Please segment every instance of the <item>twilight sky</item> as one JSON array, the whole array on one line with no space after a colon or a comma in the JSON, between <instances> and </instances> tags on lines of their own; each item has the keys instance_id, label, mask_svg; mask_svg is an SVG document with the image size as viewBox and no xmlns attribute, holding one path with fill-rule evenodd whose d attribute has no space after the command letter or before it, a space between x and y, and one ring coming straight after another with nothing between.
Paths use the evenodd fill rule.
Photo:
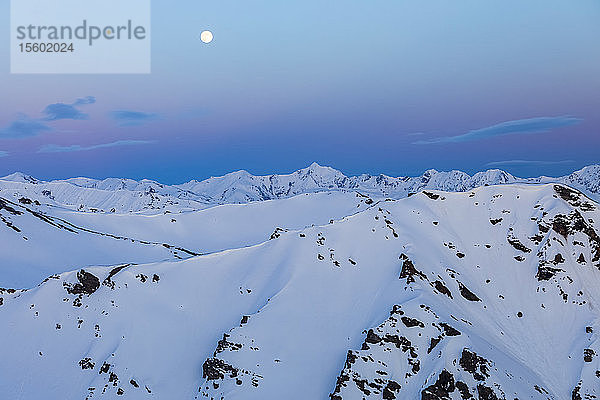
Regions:
<instances>
[{"instance_id":1,"label":"twilight sky","mask_svg":"<svg viewBox=\"0 0 600 400\"><path fill-rule=\"evenodd\" d=\"M45 180L72 176L149 178L171 184L244 169L256 174L291 172L314 162L335 167L347 174L382 173L395 176L419 174L432 167L439 170L460 169L470 173L489 168L503 168L518 176L561 175L600 160L600 0L514 0L492 1L375 0L229 1L180 0L176 2L152 1L152 74L143 75L10 75L9 49L9 1L0 3L1 22L0 59L0 177L19 170ZM198 40L201 30L212 29L215 41L207 45Z\"/></svg>"}]
</instances>

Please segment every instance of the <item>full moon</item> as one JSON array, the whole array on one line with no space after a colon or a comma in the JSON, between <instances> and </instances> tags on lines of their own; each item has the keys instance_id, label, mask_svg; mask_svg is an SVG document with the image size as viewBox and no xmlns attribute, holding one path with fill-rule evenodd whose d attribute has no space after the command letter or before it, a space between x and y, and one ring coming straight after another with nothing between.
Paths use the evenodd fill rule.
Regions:
<instances>
[{"instance_id":1,"label":"full moon","mask_svg":"<svg viewBox=\"0 0 600 400\"><path fill-rule=\"evenodd\" d=\"M206 30L201 33L200 38L203 43L208 43L212 42L213 38L213 35L211 31Z\"/></svg>"}]
</instances>

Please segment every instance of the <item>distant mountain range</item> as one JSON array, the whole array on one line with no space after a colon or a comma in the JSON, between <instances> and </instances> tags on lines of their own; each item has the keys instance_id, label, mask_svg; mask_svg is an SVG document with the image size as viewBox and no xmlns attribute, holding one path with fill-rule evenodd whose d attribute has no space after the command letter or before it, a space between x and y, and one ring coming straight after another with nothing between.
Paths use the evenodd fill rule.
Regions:
<instances>
[{"instance_id":1,"label":"distant mountain range","mask_svg":"<svg viewBox=\"0 0 600 400\"><path fill-rule=\"evenodd\" d=\"M291 197L299 194L329 191L356 191L375 198L400 199L425 189L461 192L482 186L516 183L561 183L576 188L595 200L600 200L600 165L591 165L566 176L555 178L542 176L535 178L519 178L497 168L470 175L460 171L441 172L432 169L417 177L395 177L365 174L349 177L335 169L314 163L308 167L286 175L255 176L245 171L233 172L221 177L214 177L201 181L194 180L180 185L166 185L150 180L135 181L130 179L112 178L101 180L85 178L75 178L46 182L21 173L15 173L0 179L0 196L16 198L24 197L37 199L40 203L82 211L113 212L149 212L195 210L219 204L238 204Z\"/></svg>"}]
</instances>

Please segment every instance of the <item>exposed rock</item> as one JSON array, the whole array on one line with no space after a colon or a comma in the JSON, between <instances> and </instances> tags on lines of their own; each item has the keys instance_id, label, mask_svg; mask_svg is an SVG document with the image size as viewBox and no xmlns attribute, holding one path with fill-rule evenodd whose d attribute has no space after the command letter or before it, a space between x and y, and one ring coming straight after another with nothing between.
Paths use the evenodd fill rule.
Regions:
<instances>
[{"instance_id":1,"label":"exposed rock","mask_svg":"<svg viewBox=\"0 0 600 400\"><path fill-rule=\"evenodd\" d=\"M440 337L432 338L431 337L429 349L428 347L427 352L427 354L430 354L433 349L437 346L442 339L441 335Z\"/></svg>"},{"instance_id":2,"label":"exposed rock","mask_svg":"<svg viewBox=\"0 0 600 400\"><path fill-rule=\"evenodd\" d=\"M99 374L106 373L108 373L110 369L111 365L109 363L105 362L104 362L99 371Z\"/></svg>"},{"instance_id":3,"label":"exposed rock","mask_svg":"<svg viewBox=\"0 0 600 400\"><path fill-rule=\"evenodd\" d=\"M537 271L536 278L540 281L545 281L550 279L555 276L558 272L562 272L564 270L557 268L553 268L548 266L544 266L540 265L538 268L538 273Z\"/></svg>"},{"instance_id":4,"label":"exposed rock","mask_svg":"<svg viewBox=\"0 0 600 400\"><path fill-rule=\"evenodd\" d=\"M79 366L84 370L89 369L93 369L95 365L96 364L92 362L91 358L87 357L79 361Z\"/></svg>"},{"instance_id":5,"label":"exposed rock","mask_svg":"<svg viewBox=\"0 0 600 400\"><path fill-rule=\"evenodd\" d=\"M424 192L422 193L431 199L433 200L437 200L441 197L439 196L441 195L426 191L422 191Z\"/></svg>"},{"instance_id":6,"label":"exposed rock","mask_svg":"<svg viewBox=\"0 0 600 400\"><path fill-rule=\"evenodd\" d=\"M216 357L217 354L221 353L226 350L235 351L237 351L241 349L243 345L238 343L234 343L227 340L231 336L228 334L224 334L222 339L218 341L218 343L215 351L213 357Z\"/></svg>"},{"instance_id":7,"label":"exposed rock","mask_svg":"<svg viewBox=\"0 0 600 400\"><path fill-rule=\"evenodd\" d=\"M73 294L85 294L90 295L94 293L100 286L100 282L98 278L92 274L85 271L86 270L81 269L77 274L77 278L79 282L72 285L65 283L64 286L68 293Z\"/></svg>"},{"instance_id":8,"label":"exposed rock","mask_svg":"<svg viewBox=\"0 0 600 400\"><path fill-rule=\"evenodd\" d=\"M428 387L421 392L421 400L450 400L450 394L456 390L455 381L453 375L446 370L442 370L438 377L437 381L432 385Z\"/></svg>"},{"instance_id":9,"label":"exposed rock","mask_svg":"<svg viewBox=\"0 0 600 400\"><path fill-rule=\"evenodd\" d=\"M403 262L402 269L400 275L400 279L406 278L406 282L407 284L415 282L415 275L424 280L426 280L426 275L420 271L416 269L413 263L405 254L401 254L400 258Z\"/></svg>"},{"instance_id":10,"label":"exposed rock","mask_svg":"<svg viewBox=\"0 0 600 400\"><path fill-rule=\"evenodd\" d=\"M440 325L443 329L445 334L448 336L457 336L461 335L461 332L460 332L456 329L446 323L440 323Z\"/></svg>"},{"instance_id":11,"label":"exposed rock","mask_svg":"<svg viewBox=\"0 0 600 400\"><path fill-rule=\"evenodd\" d=\"M531 249L528 248L516 238L514 236L511 236L507 237L507 242L517 250L527 253L531 253Z\"/></svg>"},{"instance_id":12,"label":"exposed rock","mask_svg":"<svg viewBox=\"0 0 600 400\"><path fill-rule=\"evenodd\" d=\"M209 358L204 362L203 367L203 377L209 381L213 380L222 379L224 378L226 373L233 378L237 376L239 371L238 369L217 358Z\"/></svg>"},{"instance_id":13,"label":"exposed rock","mask_svg":"<svg viewBox=\"0 0 600 400\"><path fill-rule=\"evenodd\" d=\"M369 329L367 336L365 340L366 343L375 344L379 343L382 339L376 334L374 332L372 329Z\"/></svg>"},{"instance_id":14,"label":"exposed rock","mask_svg":"<svg viewBox=\"0 0 600 400\"><path fill-rule=\"evenodd\" d=\"M436 290L437 290L441 293L444 294L452 299L453 298L451 293L450 291L441 281L437 280L433 283L433 284Z\"/></svg>"},{"instance_id":15,"label":"exposed rock","mask_svg":"<svg viewBox=\"0 0 600 400\"><path fill-rule=\"evenodd\" d=\"M595 351L593 349L587 348L588 349L584 349L584 361L588 363L592 362L595 355Z\"/></svg>"},{"instance_id":16,"label":"exposed rock","mask_svg":"<svg viewBox=\"0 0 600 400\"><path fill-rule=\"evenodd\" d=\"M462 296L466 299L470 301L481 301L478 296L477 296L472 292L463 284L460 282L458 282L460 292Z\"/></svg>"},{"instance_id":17,"label":"exposed rock","mask_svg":"<svg viewBox=\"0 0 600 400\"><path fill-rule=\"evenodd\" d=\"M420 321L416 319L404 316L400 318L401 319L404 325L410 328L411 327L415 327L417 326L421 328L424 328L424 324Z\"/></svg>"},{"instance_id":18,"label":"exposed rock","mask_svg":"<svg viewBox=\"0 0 600 400\"><path fill-rule=\"evenodd\" d=\"M389 380L386 386L383 390L383 399L386 400L394 400L398 394L401 388L400 384L394 381L390 380Z\"/></svg>"},{"instance_id":19,"label":"exposed rock","mask_svg":"<svg viewBox=\"0 0 600 400\"><path fill-rule=\"evenodd\" d=\"M478 394L479 396L479 400L499 400L498 398L492 389L480 383L477 387Z\"/></svg>"},{"instance_id":20,"label":"exposed rock","mask_svg":"<svg viewBox=\"0 0 600 400\"><path fill-rule=\"evenodd\" d=\"M466 371L472 374L475 379L479 381L485 380L485 378L489 377L489 369L490 365L489 361L484 358L477 355L476 353L472 352L465 348L462 352L462 355L459 362L461 367Z\"/></svg>"},{"instance_id":21,"label":"exposed rock","mask_svg":"<svg viewBox=\"0 0 600 400\"><path fill-rule=\"evenodd\" d=\"M585 197L582 193L571 188L566 186L560 185L554 185L553 187L558 196L574 207L578 207L585 211L591 211L595 210L594 204Z\"/></svg>"},{"instance_id":22,"label":"exposed rock","mask_svg":"<svg viewBox=\"0 0 600 400\"><path fill-rule=\"evenodd\" d=\"M456 383L456 387L459 392L460 392L462 400L466 400L473 399L473 397L470 392L469 388L465 383L461 381L457 381Z\"/></svg>"},{"instance_id":23,"label":"exposed rock","mask_svg":"<svg viewBox=\"0 0 600 400\"><path fill-rule=\"evenodd\" d=\"M112 289L114 289L115 285L113 281L112 282L112 277L114 276L123 269L129 266L131 264L127 264L120 266L113 269L110 272L103 282L103 285L110 287Z\"/></svg>"}]
</instances>

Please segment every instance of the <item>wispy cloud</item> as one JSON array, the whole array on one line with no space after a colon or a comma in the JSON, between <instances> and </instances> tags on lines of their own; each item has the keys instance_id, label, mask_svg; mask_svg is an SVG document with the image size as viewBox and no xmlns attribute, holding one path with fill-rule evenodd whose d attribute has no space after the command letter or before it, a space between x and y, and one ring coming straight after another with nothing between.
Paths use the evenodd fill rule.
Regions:
<instances>
[{"instance_id":1,"label":"wispy cloud","mask_svg":"<svg viewBox=\"0 0 600 400\"><path fill-rule=\"evenodd\" d=\"M486 139L494 137L509 135L543 133L559 128L574 125L580 123L582 119L566 116L560 117L542 117L509 121L491 126L470 131L460 135L434 138L426 140L422 140L412 143L420 145L444 143L459 143Z\"/></svg>"},{"instance_id":2,"label":"wispy cloud","mask_svg":"<svg viewBox=\"0 0 600 400\"><path fill-rule=\"evenodd\" d=\"M65 119L78 120L84 120L89 119L89 115L82 112L72 105L69 104L59 103L49 105L45 108L43 112L46 116L44 119L46 121L53 121Z\"/></svg>"},{"instance_id":3,"label":"wispy cloud","mask_svg":"<svg viewBox=\"0 0 600 400\"><path fill-rule=\"evenodd\" d=\"M43 119L46 121L53 121L65 119L78 120L82 120L89 119L89 115L82 112L77 108L79 106L93 104L97 101L92 95L87 97L78 99L74 102L70 104L62 103L56 103L48 105L42 112L47 116Z\"/></svg>"},{"instance_id":4,"label":"wispy cloud","mask_svg":"<svg viewBox=\"0 0 600 400\"><path fill-rule=\"evenodd\" d=\"M0 138L22 138L36 136L45 131L50 131L51 128L39 120L33 119L21 113L16 120L12 122L5 128L0 130Z\"/></svg>"},{"instance_id":5,"label":"wispy cloud","mask_svg":"<svg viewBox=\"0 0 600 400\"><path fill-rule=\"evenodd\" d=\"M121 140L119 141L88 146L74 145L64 146L52 144L48 144L41 147L38 151L38 153L58 153L69 152L88 151L97 149L117 147L126 146L132 146L139 145L152 144L156 142L152 140Z\"/></svg>"},{"instance_id":6,"label":"wispy cloud","mask_svg":"<svg viewBox=\"0 0 600 400\"><path fill-rule=\"evenodd\" d=\"M9 153L6 151L0 151L0 158L9 156Z\"/></svg>"},{"instance_id":7,"label":"wispy cloud","mask_svg":"<svg viewBox=\"0 0 600 400\"><path fill-rule=\"evenodd\" d=\"M0 139L5 139L24 138L36 136L44 132L53 130L48 124L49 122L66 119L75 120L82 120L89 119L88 115L80 111L77 107L90 104L94 104L97 100L92 96L77 99L72 103L56 103L48 105L42 110L43 118L32 118L24 114L18 114L15 120L10 122L8 126L0 130Z\"/></svg>"},{"instance_id":8,"label":"wispy cloud","mask_svg":"<svg viewBox=\"0 0 600 400\"><path fill-rule=\"evenodd\" d=\"M487 167L494 167L529 166L543 166L562 165L566 165L575 163L575 160L559 160L555 161L535 160L506 160L500 161L490 162L484 165Z\"/></svg>"},{"instance_id":9,"label":"wispy cloud","mask_svg":"<svg viewBox=\"0 0 600 400\"><path fill-rule=\"evenodd\" d=\"M93 96L87 96L83 98L78 98L73 104L74 106L78 106L83 105L93 104L96 102L96 98Z\"/></svg>"},{"instance_id":10,"label":"wispy cloud","mask_svg":"<svg viewBox=\"0 0 600 400\"><path fill-rule=\"evenodd\" d=\"M159 119L159 115L155 113L142 112L138 111L122 110L118 110L110 113L110 116L122 126L129 126L140 125L149 122L154 121Z\"/></svg>"}]
</instances>

